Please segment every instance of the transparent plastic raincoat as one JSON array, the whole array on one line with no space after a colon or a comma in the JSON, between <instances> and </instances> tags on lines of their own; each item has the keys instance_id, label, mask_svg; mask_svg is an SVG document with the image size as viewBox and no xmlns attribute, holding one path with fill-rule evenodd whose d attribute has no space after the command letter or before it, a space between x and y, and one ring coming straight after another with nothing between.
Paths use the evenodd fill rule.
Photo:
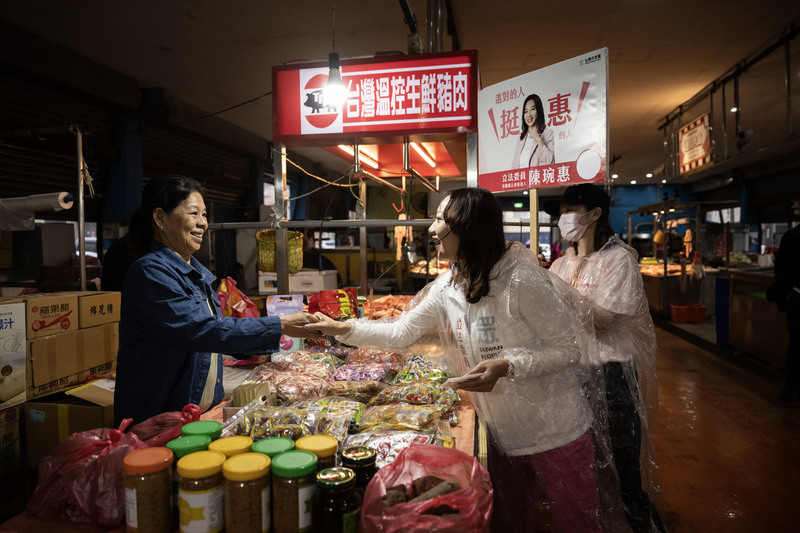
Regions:
<instances>
[{"instance_id":1,"label":"transparent plastic raincoat","mask_svg":"<svg viewBox=\"0 0 800 533\"><path fill-rule=\"evenodd\" d=\"M534 513L534 475L522 464L583 443L589 447L588 458L573 461L594 470L595 457L609 457L608 439L594 431L592 409L587 398L596 395L589 387L597 386L589 379L591 363L596 357L589 352L596 349L591 311L577 291L539 265L536 256L523 246L512 244L491 271L490 293L473 304L467 303L463 288L453 286L451 272L443 273L420 292L400 316L385 321L351 320L352 330L336 339L348 344L384 346L398 348L410 346L429 332L437 331L451 370L456 374L465 373L485 359L506 358L513 366L513 376L498 379L491 392L468 392L478 414L490 432L491 451L504 456L501 476L492 475L495 492L495 505L506 500L506 494L520 495L519 505L516 501L502 513L520 528L519 512L528 517ZM572 507L582 496L570 492L570 484L559 481L561 475L557 467L550 469L551 482L542 481L546 493L556 485L561 485L561 501ZM589 492L599 493L591 472ZM518 469L511 461L518 461L524 466ZM621 504L609 503L610 507L620 508ZM586 490L585 480L577 483Z\"/></svg>"},{"instance_id":2,"label":"transparent plastic raincoat","mask_svg":"<svg viewBox=\"0 0 800 533\"><path fill-rule=\"evenodd\" d=\"M608 409L606 417L595 411L598 421L610 435L615 467L628 520L635 531L654 531L662 528L647 495L659 492L655 474L656 468L649 436L649 419L654 416L658 401L655 367L656 341L654 328L637 261L638 253L613 235L600 250L579 258L572 246L550 266L550 270L575 288L595 306L595 315L603 314L607 318L596 330L598 349L591 351L593 374L606 388L606 397L601 409ZM654 523L647 519L650 514Z\"/></svg>"}]
</instances>

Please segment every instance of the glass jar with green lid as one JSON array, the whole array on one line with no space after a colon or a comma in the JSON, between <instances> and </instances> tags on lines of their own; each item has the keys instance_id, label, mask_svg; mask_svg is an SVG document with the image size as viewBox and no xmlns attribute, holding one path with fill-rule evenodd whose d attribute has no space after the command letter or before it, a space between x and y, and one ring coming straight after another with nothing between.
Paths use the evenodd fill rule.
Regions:
<instances>
[{"instance_id":1,"label":"glass jar with green lid","mask_svg":"<svg viewBox=\"0 0 800 533\"><path fill-rule=\"evenodd\" d=\"M309 451L315 454L318 459L317 471L336 466L336 454L338 446L338 440L333 437L325 435L312 435L299 438L295 444L295 449Z\"/></svg>"},{"instance_id":2,"label":"glass jar with green lid","mask_svg":"<svg viewBox=\"0 0 800 533\"><path fill-rule=\"evenodd\" d=\"M223 453L229 458L238 454L249 452L254 441L250 437L244 436L232 436L230 437L226 437L213 441L208 448L210 450L219 451Z\"/></svg>"},{"instance_id":3,"label":"glass jar with green lid","mask_svg":"<svg viewBox=\"0 0 800 533\"><path fill-rule=\"evenodd\" d=\"M181 429L181 436L200 435L208 435L212 440L215 440L221 436L223 426L221 422L212 420L199 420L185 424Z\"/></svg>"},{"instance_id":4,"label":"glass jar with green lid","mask_svg":"<svg viewBox=\"0 0 800 533\"><path fill-rule=\"evenodd\" d=\"M273 533L293 533L309 531L312 527L311 510L311 502L315 489L315 474L317 467L317 456L310 452L302 450L292 450L277 455L273 458L271 467L272 471Z\"/></svg>"},{"instance_id":5,"label":"glass jar with green lid","mask_svg":"<svg viewBox=\"0 0 800 533\"><path fill-rule=\"evenodd\" d=\"M255 441L251 448L251 452L261 453L265 454L272 458L281 453L295 449L295 442L291 439L284 437L270 437Z\"/></svg>"},{"instance_id":6,"label":"glass jar with green lid","mask_svg":"<svg viewBox=\"0 0 800 533\"><path fill-rule=\"evenodd\" d=\"M170 533L173 528L173 520L171 500L173 452L166 447L153 447L133 451L122 460L125 478L126 530L156 533Z\"/></svg>"},{"instance_id":7,"label":"glass jar with green lid","mask_svg":"<svg viewBox=\"0 0 800 533\"><path fill-rule=\"evenodd\" d=\"M190 435L192 436L179 437L166 443L166 447L172 451L174 459L172 469L172 494L173 520L176 525L178 522L178 496L179 476L177 470L177 463L179 459L191 453L206 450L212 441L208 435Z\"/></svg>"},{"instance_id":8,"label":"glass jar with green lid","mask_svg":"<svg viewBox=\"0 0 800 533\"><path fill-rule=\"evenodd\" d=\"M352 469L356 477L355 485L356 491L363 497L366 487L372 478L376 474L378 469L376 464L377 456L376 450L368 446L351 446L344 449L341 454L341 458L342 466Z\"/></svg>"},{"instance_id":9,"label":"glass jar with green lid","mask_svg":"<svg viewBox=\"0 0 800 533\"><path fill-rule=\"evenodd\" d=\"M271 525L271 502L270 457L264 454L247 452L235 455L226 460L223 466L223 475L225 479L225 517L226 531L240 533L262 533L270 531Z\"/></svg>"},{"instance_id":10,"label":"glass jar with green lid","mask_svg":"<svg viewBox=\"0 0 800 533\"><path fill-rule=\"evenodd\" d=\"M178 460L177 467L179 477L179 523L181 532L192 533L212 533L222 531L225 525L224 516L224 495L222 467L227 458L222 452L206 450L192 453L185 456Z\"/></svg>"},{"instance_id":11,"label":"glass jar with green lid","mask_svg":"<svg viewBox=\"0 0 800 533\"><path fill-rule=\"evenodd\" d=\"M358 526L361 508L361 497L355 490L356 475L351 469L344 467L334 467L321 470L316 477L316 491L312 500L312 519L316 533L356 533Z\"/></svg>"}]
</instances>

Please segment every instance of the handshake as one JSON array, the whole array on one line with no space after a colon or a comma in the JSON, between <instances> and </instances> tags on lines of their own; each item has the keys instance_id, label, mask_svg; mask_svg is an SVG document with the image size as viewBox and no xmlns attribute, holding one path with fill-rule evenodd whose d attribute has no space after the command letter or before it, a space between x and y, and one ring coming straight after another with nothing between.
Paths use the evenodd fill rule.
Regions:
<instances>
[{"instance_id":1,"label":"handshake","mask_svg":"<svg viewBox=\"0 0 800 533\"><path fill-rule=\"evenodd\" d=\"M312 314L306 312L280 316L282 334L287 336L316 339L320 338L323 334L328 335L343 335L350 331L352 327L349 321L343 322L337 321L319 312Z\"/></svg>"}]
</instances>

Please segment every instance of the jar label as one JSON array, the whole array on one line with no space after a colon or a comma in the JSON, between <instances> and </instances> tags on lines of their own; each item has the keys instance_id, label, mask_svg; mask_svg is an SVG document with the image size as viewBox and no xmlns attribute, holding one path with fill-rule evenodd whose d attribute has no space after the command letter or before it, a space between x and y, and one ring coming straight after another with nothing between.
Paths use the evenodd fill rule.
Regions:
<instances>
[{"instance_id":1,"label":"jar label","mask_svg":"<svg viewBox=\"0 0 800 533\"><path fill-rule=\"evenodd\" d=\"M207 491L194 492L179 490L179 512L180 532L185 533L214 533L222 531L225 523L224 516L224 488L220 487Z\"/></svg>"},{"instance_id":2,"label":"jar label","mask_svg":"<svg viewBox=\"0 0 800 533\"><path fill-rule=\"evenodd\" d=\"M134 528L138 529L138 519L137 496L137 492L135 488L125 487L125 502L126 524L129 528Z\"/></svg>"},{"instance_id":3,"label":"jar label","mask_svg":"<svg viewBox=\"0 0 800 533\"><path fill-rule=\"evenodd\" d=\"M361 507L350 512L347 512L342 515L342 533L357 533L360 515Z\"/></svg>"},{"instance_id":4,"label":"jar label","mask_svg":"<svg viewBox=\"0 0 800 533\"><path fill-rule=\"evenodd\" d=\"M315 484L298 488L298 532L306 532L311 530L312 522L312 500L315 490Z\"/></svg>"}]
</instances>

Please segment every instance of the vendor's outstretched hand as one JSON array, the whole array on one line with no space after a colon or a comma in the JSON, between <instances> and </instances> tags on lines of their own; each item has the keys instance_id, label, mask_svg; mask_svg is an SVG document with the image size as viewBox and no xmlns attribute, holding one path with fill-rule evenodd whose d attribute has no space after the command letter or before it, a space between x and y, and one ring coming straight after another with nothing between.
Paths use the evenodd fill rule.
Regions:
<instances>
[{"instance_id":1,"label":"vendor's outstretched hand","mask_svg":"<svg viewBox=\"0 0 800 533\"><path fill-rule=\"evenodd\" d=\"M315 331L307 329L303 326L316 322L317 318L313 315L308 313L297 313L295 314L280 316L281 322L281 330L283 335L291 337L305 337L314 339L318 339L321 335Z\"/></svg>"},{"instance_id":2,"label":"vendor's outstretched hand","mask_svg":"<svg viewBox=\"0 0 800 533\"><path fill-rule=\"evenodd\" d=\"M467 391L478 392L491 392L499 378L506 376L509 369L508 360L503 357L498 359L492 359L483 361L470 370L466 376L474 374L480 374L480 376L470 380L463 381L457 384L457 388Z\"/></svg>"},{"instance_id":3,"label":"vendor's outstretched hand","mask_svg":"<svg viewBox=\"0 0 800 533\"><path fill-rule=\"evenodd\" d=\"M349 322L343 322L334 320L320 312L314 313L315 322L305 325L305 329L324 334L333 336L346 334L351 330L352 326Z\"/></svg>"}]
</instances>

